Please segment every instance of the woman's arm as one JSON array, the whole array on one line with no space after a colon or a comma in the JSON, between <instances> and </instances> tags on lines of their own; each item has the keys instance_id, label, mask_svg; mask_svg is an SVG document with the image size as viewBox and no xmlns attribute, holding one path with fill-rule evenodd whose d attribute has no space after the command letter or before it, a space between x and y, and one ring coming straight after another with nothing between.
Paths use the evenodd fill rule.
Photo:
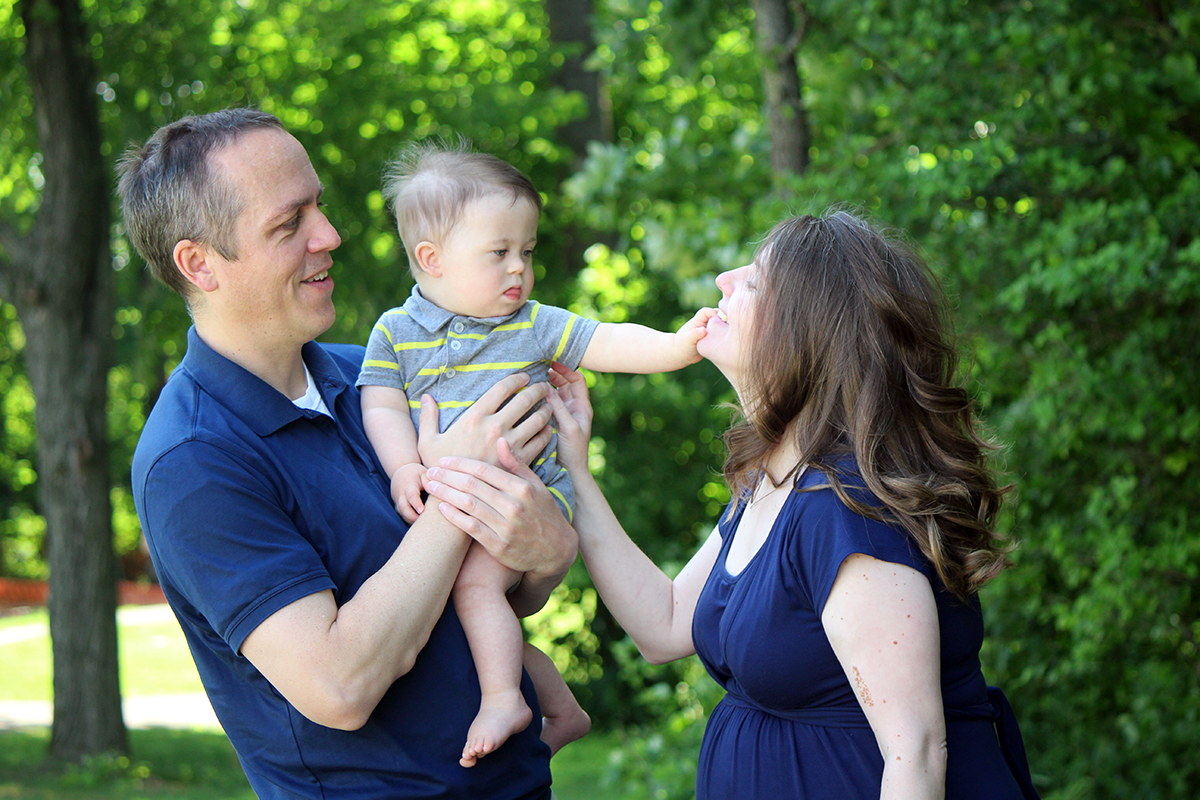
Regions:
<instances>
[{"instance_id":1,"label":"woman's arm","mask_svg":"<svg viewBox=\"0 0 1200 800\"><path fill-rule=\"evenodd\" d=\"M942 800L945 792L946 738L940 674L940 643L938 614L930 583L917 569L854 553L842 563L821 617L828 638L872 727L884 761L880 800Z\"/></svg>"},{"instance_id":2,"label":"woman's arm","mask_svg":"<svg viewBox=\"0 0 1200 800\"><path fill-rule=\"evenodd\" d=\"M613 616L634 641L642 655L652 663L663 663L692 655L695 651L692 635L692 619L699 595L720 551L720 535L714 530L673 581L642 552L624 531L591 475L571 473L575 483L576 505L575 524L584 561L600 595Z\"/></svg>"},{"instance_id":3,"label":"woman's arm","mask_svg":"<svg viewBox=\"0 0 1200 800\"><path fill-rule=\"evenodd\" d=\"M586 467L586 445L590 431L591 411L583 376L556 364L549 378L558 390L547 397L559 427L559 461L570 470L575 487L576 501L575 527L585 562L606 605L649 661L660 663L694 654L691 632L691 620L699 594L720 548L719 535L712 535L673 581L665 575L624 532ZM430 488L431 493L465 511L464 503L476 501L483 489L479 486L467 487L472 476L488 483L488 472L483 466L461 462L448 465L453 471L435 470L437 477L455 488ZM471 523L448 512L449 518L459 524Z\"/></svg>"}]
</instances>

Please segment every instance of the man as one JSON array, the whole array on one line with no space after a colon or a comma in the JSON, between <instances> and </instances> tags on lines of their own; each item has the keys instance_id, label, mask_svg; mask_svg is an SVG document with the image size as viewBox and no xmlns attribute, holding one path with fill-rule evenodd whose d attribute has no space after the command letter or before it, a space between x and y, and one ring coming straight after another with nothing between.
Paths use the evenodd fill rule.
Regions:
<instances>
[{"instance_id":1,"label":"man","mask_svg":"<svg viewBox=\"0 0 1200 800\"><path fill-rule=\"evenodd\" d=\"M334 321L330 254L341 240L321 210L321 185L302 145L271 115L248 109L231 109L171 123L121 161L119 190L130 237L157 276L183 296L193 320L186 356L169 380L147 421L134 458L132 491L162 586L183 628L207 693L256 793L262 798L549 798L549 756L536 722L470 770L458 766L461 742L479 704L479 688L462 628L446 601L470 541L432 502L409 529L391 505L388 483L363 432L356 381L363 349L314 342ZM480 540L500 561L528 575L512 596L515 609L526 614L540 607L575 558L576 535L532 471L517 469L518 488L496 502L506 510ZM518 392L526 379L516 375L489 392L445 434L437 434L435 405L427 402L421 428L422 456L429 464L448 454L495 462L501 436L527 461L548 442L548 409L533 409L548 393L543 384ZM528 675L521 686L538 719Z\"/></svg>"}]
</instances>

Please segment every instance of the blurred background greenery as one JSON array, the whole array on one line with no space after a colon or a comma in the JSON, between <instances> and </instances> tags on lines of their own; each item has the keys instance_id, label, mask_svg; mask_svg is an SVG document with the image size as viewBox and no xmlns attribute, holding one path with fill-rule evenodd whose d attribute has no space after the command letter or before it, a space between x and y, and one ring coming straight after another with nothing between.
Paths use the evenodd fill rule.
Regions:
<instances>
[{"instance_id":1,"label":"blurred background greenery","mask_svg":"<svg viewBox=\"0 0 1200 800\"><path fill-rule=\"evenodd\" d=\"M334 254L338 321L327 340L363 342L374 319L409 292L404 258L378 189L383 162L405 140L461 134L528 173L547 199L537 249L537 298L600 317L670 328L716 298L712 276L749 260L756 239L781 217L845 202L911 234L954 294L969 384L989 424L1006 447L1000 465L1019 488L1002 524L1022 540L1015 567L985 590L987 675L1007 690L1020 716L1038 785L1047 799L1200 797L1199 538L1191 531L1200 513L1200 236L1200 8L1184 0L995 2L693 0L396 0L81 0L106 165L170 119L233 105L254 105L278 115L309 150L344 245ZM710 364L665 376L591 376L596 418L593 466L630 535L669 570L681 565L712 526L728 496L719 476L728 389ZM528 631L553 657L602 731L615 731L614 760L628 780L663 798L690 797L699 734L717 693L694 659L660 668L642 664L578 566ZM129 463L143 420L184 347L185 309L150 279L114 216L110 244L114 299L107 409L113 544L129 579L147 578L129 491ZM0 305L0 576L44 578L48 573L44 500L38 496L38 435L16 297ZM0 0L0 216L0 275L43 202L43 158L28 75L20 2ZM781 163L772 79L796 78L800 98L782 116L805 134L798 157ZM790 34L770 48L755 20L782 6Z\"/></svg>"}]
</instances>

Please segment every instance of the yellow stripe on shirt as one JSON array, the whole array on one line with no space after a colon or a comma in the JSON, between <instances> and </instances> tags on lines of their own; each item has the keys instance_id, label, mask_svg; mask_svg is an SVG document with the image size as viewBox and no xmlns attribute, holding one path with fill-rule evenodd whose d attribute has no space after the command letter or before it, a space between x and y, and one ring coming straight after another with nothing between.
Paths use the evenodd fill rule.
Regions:
<instances>
[{"instance_id":1,"label":"yellow stripe on shirt","mask_svg":"<svg viewBox=\"0 0 1200 800\"><path fill-rule=\"evenodd\" d=\"M393 348L394 352L399 352L407 350L428 349L438 348L446 343L445 337L439 339L430 341L402 342L393 344Z\"/></svg>"},{"instance_id":2,"label":"yellow stripe on shirt","mask_svg":"<svg viewBox=\"0 0 1200 800\"><path fill-rule=\"evenodd\" d=\"M576 321L576 317L572 316L565 327L554 356L553 361L558 361L565 349L569 340L570 334Z\"/></svg>"}]
</instances>

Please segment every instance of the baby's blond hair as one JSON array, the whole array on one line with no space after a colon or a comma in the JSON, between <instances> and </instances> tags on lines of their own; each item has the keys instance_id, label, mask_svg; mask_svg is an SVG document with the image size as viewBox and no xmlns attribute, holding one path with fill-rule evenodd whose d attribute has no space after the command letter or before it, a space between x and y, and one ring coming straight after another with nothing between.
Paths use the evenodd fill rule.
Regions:
<instances>
[{"instance_id":1,"label":"baby's blond hair","mask_svg":"<svg viewBox=\"0 0 1200 800\"><path fill-rule=\"evenodd\" d=\"M388 163L381 192L395 214L398 231L408 255L410 270L417 275L417 261L412 249L421 241L441 243L462 218L463 209L471 202L495 192L510 192L514 202L521 198L529 199L540 215L542 199L530 179L510 164L492 155L473 151L464 138L454 146L439 140L409 143Z\"/></svg>"}]
</instances>

